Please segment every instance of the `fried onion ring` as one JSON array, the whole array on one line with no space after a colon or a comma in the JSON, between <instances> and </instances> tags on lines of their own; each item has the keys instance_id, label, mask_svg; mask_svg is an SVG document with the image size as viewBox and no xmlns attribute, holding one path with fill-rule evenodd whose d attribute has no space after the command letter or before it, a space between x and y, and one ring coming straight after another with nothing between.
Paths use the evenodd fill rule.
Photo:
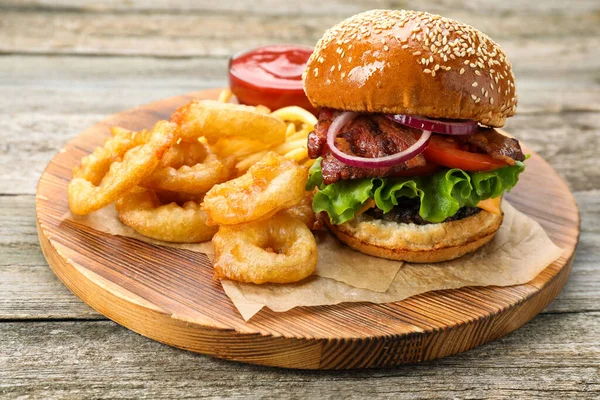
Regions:
<instances>
[{"instance_id":1,"label":"fried onion ring","mask_svg":"<svg viewBox=\"0 0 600 400\"><path fill-rule=\"evenodd\" d=\"M267 218L275 214L279 211L290 207L298 203L304 197L307 178L307 168L298 165L294 162L274 153L270 152L260 161L255 164L243 175L235 179L214 186L205 196L203 206L210 218L209 223L231 225Z\"/></svg>"},{"instance_id":2,"label":"fried onion ring","mask_svg":"<svg viewBox=\"0 0 600 400\"><path fill-rule=\"evenodd\" d=\"M282 143L285 141L286 125L282 120L266 113L255 107L237 104L219 102L212 100L197 100L177 109L171 117L171 121L180 126L183 140L192 141L204 136L209 143L215 143L219 138L228 137L242 137L270 144Z\"/></svg>"},{"instance_id":3,"label":"fried onion ring","mask_svg":"<svg viewBox=\"0 0 600 400\"><path fill-rule=\"evenodd\" d=\"M313 230L316 221L316 217L312 207L314 193L307 191L301 201L297 204L283 211L284 213L293 217L305 223L309 229Z\"/></svg>"},{"instance_id":4,"label":"fried onion ring","mask_svg":"<svg viewBox=\"0 0 600 400\"><path fill-rule=\"evenodd\" d=\"M280 213L267 220L232 226L220 226L212 241L215 250L214 271L216 279L226 278L242 282L261 284L269 282L274 283L288 283L300 281L313 273L317 265L318 253L317 245L313 235L303 222L288 215Z\"/></svg>"},{"instance_id":5,"label":"fried onion ring","mask_svg":"<svg viewBox=\"0 0 600 400\"><path fill-rule=\"evenodd\" d=\"M233 159L221 158L211 152L205 144L196 141L194 142L181 142L174 145L165 155L160 164L148 178L144 179L141 185L148 188L185 193L205 193L216 184L226 181L232 175L233 167Z\"/></svg>"},{"instance_id":6,"label":"fried onion ring","mask_svg":"<svg viewBox=\"0 0 600 400\"><path fill-rule=\"evenodd\" d=\"M150 132L133 133L127 137L118 135L108 139L105 144L105 148L112 152L113 146L119 150L111 154L115 157L112 162L108 163L106 154L100 158L90 157L86 160L82 160L82 167L74 171L74 177L68 185L68 197L70 209L74 214L85 215L104 207L119 198L138 184L156 168L164 154L173 144L177 140L179 131L175 124L165 121L159 121Z\"/></svg>"},{"instance_id":7,"label":"fried onion ring","mask_svg":"<svg viewBox=\"0 0 600 400\"><path fill-rule=\"evenodd\" d=\"M196 243L210 240L217 231L217 227L206 225L207 215L201 208L200 202L188 201L181 206L174 202L164 204L154 191L138 187L128 193L116 202L116 209L120 219L123 223L143 235L158 240L181 243Z\"/></svg>"},{"instance_id":8,"label":"fried onion ring","mask_svg":"<svg viewBox=\"0 0 600 400\"><path fill-rule=\"evenodd\" d=\"M135 132L121 127L111 127L111 132L112 136L107 139L102 147L98 147L90 154L82 158L80 164L73 168L73 178L83 178L91 182L95 185L99 185L103 178L109 170L111 164L116 161L120 161L126 152L132 148L142 143L143 139L147 138L148 132L145 130L139 132Z\"/></svg>"}]
</instances>

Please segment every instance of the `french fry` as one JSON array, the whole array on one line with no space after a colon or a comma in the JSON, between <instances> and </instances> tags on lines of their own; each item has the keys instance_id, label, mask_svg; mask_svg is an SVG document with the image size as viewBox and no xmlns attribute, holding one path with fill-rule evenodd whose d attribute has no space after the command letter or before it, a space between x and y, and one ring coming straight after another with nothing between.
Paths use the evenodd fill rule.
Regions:
<instances>
[{"instance_id":1,"label":"french fry","mask_svg":"<svg viewBox=\"0 0 600 400\"><path fill-rule=\"evenodd\" d=\"M225 89L221 91L218 98L218 101L222 103L226 103L229 102L230 98L232 97L232 93L230 89Z\"/></svg>"}]
</instances>

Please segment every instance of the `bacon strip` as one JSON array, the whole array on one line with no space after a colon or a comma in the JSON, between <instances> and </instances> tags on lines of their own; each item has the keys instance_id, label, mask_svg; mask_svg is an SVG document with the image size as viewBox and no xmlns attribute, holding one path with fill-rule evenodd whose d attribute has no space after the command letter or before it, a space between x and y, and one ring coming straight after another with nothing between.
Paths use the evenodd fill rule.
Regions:
<instances>
[{"instance_id":1,"label":"bacon strip","mask_svg":"<svg viewBox=\"0 0 600 400\"><path fill-rule=\"evenodd\" d=\"M474 134L466 136L456 136L457 141L470 144L478 149L494 158L505 162L509 165L514 165L516 161L525 161L525 156L523 153L518 140L513 138L508 137L501 134L492 128L484 128L480 127Z\"/></svg>"},{"instance_id":2,"label":"bacon strip","mask_svg":"<svg viewBox=\"0 0 600 400\"><path fill-rule=\"evenodd\" d=\"M380 115L361 115L343 128L338 135L336 141L338 148L346 153L368 158L376 158L398 153L408 148L418 140L421 131L416 129L399 125ZM323 157L322 166L323 181L328 184L341 180L388 176L396 172L425 165L425 159L421 154L403 163L393 167L381 168L361 168L349 166L338 160L330 154L326 142L327 131L333 120L338 113L331 110L323 110L320 115L318 123L308 139L308 153L311 158Z\"/></svg>"},{"instance_id":3,"label":"bacon strip","mask_svg":"<svg viewBox=\"0 0 600 400\"><path fill-rule=\"evenodd\" d=\"M368 158L376 158L398 153L406 149L416 142L421 134L420 130L398 124L379 114L364 114L359 116L341 130L338 134L336 140L337 147L345 153ZM323 109L319 115L319 119L314 131L308 135L308 154L310 158L324 157L321 164L324 183L329 184L342 180L391 176L398 172L425 165L425 159L421 154L401 164L386 168L360 168L347 165L335 158L329 151L327 144L327 133L331 124L340 111L329 109ZM514 165L515 161L523 161L525 157L517 140L503 135L491 128L480 127L474 134L465 136L452 136L455 140L473 147L477 150L487 154L510 165Z\"/></svg>"}]
</instances>

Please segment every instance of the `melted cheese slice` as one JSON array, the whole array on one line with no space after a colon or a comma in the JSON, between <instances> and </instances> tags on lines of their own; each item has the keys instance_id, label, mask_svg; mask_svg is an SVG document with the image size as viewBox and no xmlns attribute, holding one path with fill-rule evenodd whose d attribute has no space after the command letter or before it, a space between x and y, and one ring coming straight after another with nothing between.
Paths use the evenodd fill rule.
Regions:
<instances>
[{"instance_id":1,"label":"melted cheese slice","mask_svg":"<svg viewBox=\"0 0 600 400\"><path fill-rule=\"evenodd\" d=\"M501 201L501 196L498 197L486 199L481 201L477 204L477 207L489 212L492 213L499 215L503 215L500 207Z\"/></svg>"},{"instance_id":2,"label":"melted cheese slice","mask_svg":"<svg viewBox=\"0 0 600 400\"><path fill-rule=\"evenodd\" d=\"M356 213L355 216L357 216L363 213L369 209L372 208L374 208L376 204L374 199L368 199L364 204Z\"/></svg>"}]
</instances>

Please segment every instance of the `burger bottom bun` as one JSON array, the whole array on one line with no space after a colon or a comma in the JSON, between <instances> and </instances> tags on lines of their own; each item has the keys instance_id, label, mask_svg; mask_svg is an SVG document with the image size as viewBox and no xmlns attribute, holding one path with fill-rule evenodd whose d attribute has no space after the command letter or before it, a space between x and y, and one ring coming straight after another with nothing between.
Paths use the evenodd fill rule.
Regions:
<instances>
[{"instance_id":1,"label":"burger bottom bun","mask_svg":"<svg viewBox=\"0 0 600 400\"><path fill-rule=\"evenodd\" d=\"M478 213L470 217L454 221L424 225L408 224L381 220L362 214L352 220L340 225L333 225L325 218L327 224L334 235L345 244L356 250L369 255L394 260L400 260L417 263L425 263L438 262L455 259L467 253L477 250L492 239L502 223L503 216L482 210Z\"/></svg>"}]
</instances>

